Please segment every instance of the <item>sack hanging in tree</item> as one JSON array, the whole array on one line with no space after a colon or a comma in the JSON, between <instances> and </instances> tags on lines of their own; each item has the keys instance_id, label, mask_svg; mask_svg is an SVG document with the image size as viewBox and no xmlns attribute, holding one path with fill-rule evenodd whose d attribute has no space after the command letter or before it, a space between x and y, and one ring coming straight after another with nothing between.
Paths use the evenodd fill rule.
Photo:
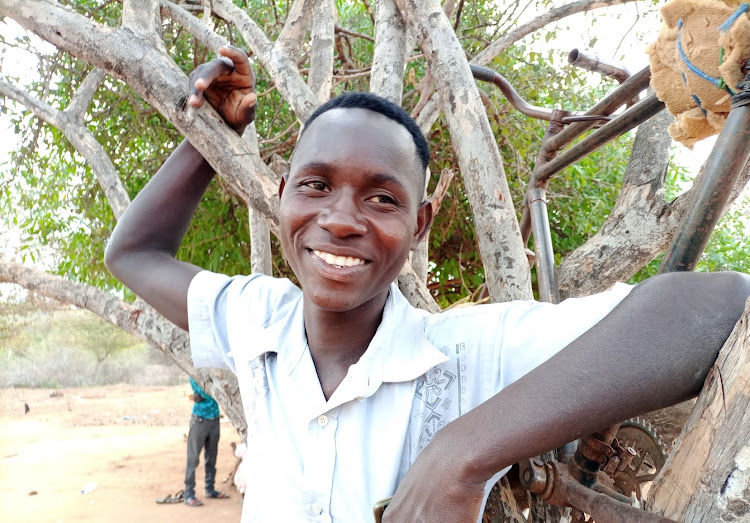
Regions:
<instances>
[{"instance_id":1,"label":"sack hanging in tree","mask_svg":"<svg viewBox=\"0 0 750 523\"><path fill-rule=\"evenodd\" d=\"M699 140L718 133L723 126L730 108L730 98L743 78L742 67L750 58L750 19L748 15L750 4L734 0L672 0L661 8L663 24L656 41L647 48L652 73L651 84L658 97L675 117L675 121L668 130L674 139L691 148Z\"/></svg>"}]
</instances>

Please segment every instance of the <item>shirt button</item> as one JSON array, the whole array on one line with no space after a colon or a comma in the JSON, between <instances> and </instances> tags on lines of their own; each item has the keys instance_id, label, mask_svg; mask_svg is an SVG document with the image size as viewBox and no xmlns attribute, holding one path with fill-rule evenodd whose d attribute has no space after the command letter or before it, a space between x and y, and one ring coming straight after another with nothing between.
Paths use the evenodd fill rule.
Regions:
<instances>
[{"instance_id":1,"label":"shirt button","mask_svg":"<svg viewBox=\"0 0 750 523\"><path fill-rule=\"evenodd\" d=\"M328 418L326 415L322 415L317 418L317 419L319 426L324 427L328 424ZM315 505L313 506L318 506L316 505Z\"/></svg>"},{"instance_id":2,"label":"shirt button","mask_svg":"<svg viewBox=\"0 0 750 523\"><path fill-rule=\"evenodd\" d=\"M315 503L314 503L309 506L309 510L311 514L317 516L322 514L323 510L323 508L319 505Z\"/></svg>"},{"instance_id":3,"label":"shirt button","mask_svg":"<svg viewBox=\"0 0 750 523\"><path fill-rule=\"evenodd\" d=\"M361 403L365 401L365 397L362 396L358 396L356 399L357 401Z\"/></svg>"}]
</instances>

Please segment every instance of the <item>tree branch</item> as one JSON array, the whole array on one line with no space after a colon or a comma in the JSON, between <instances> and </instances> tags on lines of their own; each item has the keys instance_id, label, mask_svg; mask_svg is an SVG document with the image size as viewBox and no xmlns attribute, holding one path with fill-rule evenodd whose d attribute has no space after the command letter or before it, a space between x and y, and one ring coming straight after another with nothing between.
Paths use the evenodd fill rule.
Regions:
<instances>
[{"instance_id":1,"label":"tree branch","mask_svg":"<svg viewBox=\"0 0 750 523\"><path fill-rule=\"evenodd\" d=\"M610 215L595 235L565 258L558 268L558 279L561 298L586 295L605 290L618 281L626 281L645 265L667 249L690 203L692 193L699 185L704 174L702 169L689 190L670 203L666 202L663 191L664 179L669 159L669 147L671 140L666 129L673 119L670 114L663 112L640 126L638 130L621 191ZM750 180L750 161L740 175L723 212L726 213Z\"/></svg>"},{"instance_id":2,"label":"tree branch","mask_svg":"<svg viewBox=\"0 0 750 523\"><path fill-rule=\"evenodd\" d=\"M314 0L295 0L292 6L289 10L286 21L274 45L296 64L299 59L301 46L304 40L305 33L310 25L310 16L313 10L311 6Z\"/></svg>"},{"instance_id":3,"label":"tree branch","mask_svg":"<svg viewBox=\"0 0 750 523\"><path fill-rule=\"evenodd\" d=\"M239 31L265 69L266 69L283 97L291 106L299 119L304 122L312 113L318 104L317 99L305 83L298 71L296 63L286 54L281 45L273 47L263 32L251 18L243 10L236 6L229 0L213 0L213 10L219 16L233 23Z\"/></svg>"},{"instance_id":4,"label":"tree branch","mask_svg":"<svg viewBox=\"0 0 750 523\"><path fill-rule=\"evenodd\" d=\"M65 112L71 116L77 123L83 123L86 114L93 98L100 84L104 79L106 75L105 71L97 68L89 72L77 90L75 95L66 109Z\"/></svg>"},{"instance_id":5,"label":"tree branch","mask_svg":"<svg viewBox=\"0 0 750 523\"><path fill-rule=\"evenodd\" d=\"M168 17L182 26L200 42L217 53L218 48L229 43L227 40L213 31L209 26L195 16L190 13L181 6L166 0L161 0L161 10L162 16Z\"/></svg>"},{"instance_id":6,"label":"tree branch","mask_svg":"<svg viewBox=\"0 0 750 523\"><path fill-rule=\"evenodd\" d=\"M499 54L527 35L549 24L575 14L592 10L631 2L636 0L580 0L551 10L522 25L500 37L473 58L470 63L481 65L486 65Z\"/></svg>"},{"instance_id":7,"label":"tree branch","mask_svg":"<svg viewBox=\"0 0 750 523\"><path fill-rule=\"evenodd\" d=\"M252 207L248 207L249 215L249 226L251 249L250 264L252 273L260 273L272 276L272 261L271 252L270 231L267 224ZM253 154L260 155L255 122L252 122L246 129L242 137L244 141L248 144Z\"/></svg>"},{"instance_id":8,"label":"tree branch","mask_svg":"<svg viewBox=\"0 0 750 523\"><path fill-rule=\"evenodd\" d=\"M161 20L159 6L159 0L123 0L122 17L122 27L129 30L139 33L151 43L159 52L167 54L162 37L161 26Z\"/></svg>"},{"instance_id":9,"label":"tree branch","mask_svg":"<svg viewBox=\"0 0 750 523\"><path fill-rule=\"evenodd\" d=\"M554 9L522 25L500 37L475 56L469 63L480 65L485 65L498 55L529 34L549 24L575 14L595 9L617 5L638 0L580 0ZM429 100L416 118L419 126L426 133L431 129L440 114L440 105L433 95Z\"/></svg>"},{"instance_id":10,"label":"tree branch","mask_svg":"<svg viewBox=\"0 0 750 523\"><path fill-rule=\"evenodd\" d=\"M406 54L407 31L404 20L394 0L382 0L378 3L375 15L375 43L370 80L370 91L375 93L401 106Z\"/></svg>"},{"instance_id":11,"label":"tree branch","mask_svg":"<svg viewBox=\"0 0 750 523\"><path fill-rule=\"evenodd\" d=\"M129 197L112 162L106 152L96 140L76 112L72 115L55 109L18 88L0 80L0 94L12 99L25 106L39 118L60 130L91 167L112 209L114 216L118 220L130 202ZM100 72L91 73L96 77L104 72L100 70L96 70ZM87 89L94 84L94 79L87 85ZM75 111L83 110L82 103ZM84 98L89 95L85 93Z\"/></svg>"},{"instance_id":12,"label":"tree branch","mask_svg":"<svg viewBox=\"0 0 750 523\"><path fill-rule=\"evenodd\" d=\"M452 137L454 148L475 219L479 247L484 264L487 283L493 301L505 301L513 299L527 299L532 297L530 272L528 266L517 261L526 259L515 212L502 165L502 160L476 86L462 48L448 19L436 0L396 0L409 28L417 37L434 77Z\"/></svg>"},{"instance_id":13,"label":"tree branch","mask_svg":"<svg viewBox=\"0 0 750 523\"><path fill-rule=\"evenodd\" d=\"M259 156L253 154L237 134L231 130L209 105L196 110L186 105L188 90L187 76L168 57L157 52L147 41L131 31L101 26L56 4L40 0L7 0L0 5L0 14L9 16L25 27L59 48L89 63L102 68L114 77L124 80L150 104L162 113L201 153L234 192L248 204L253 206L267 221L273 231L277 226L277 184L271 172Z\"/></svg>"},{"instance_id":14,"label":"tree branch","mask_svg":"<svg viewBox=\"0 0 750 523\"><path fill-rule=\"evenodd\" d=\"M320 104L327 101L330 97L332 83L334 54L334 41L335 37L334 20L335 7L332 0L316 0L313 16L311 59L307 83Z\"/></svg>"},{"instance_id":15,"label":"tree branch","mask_svg":"<svg viewBox=\"0 0 750 523\"><path fill-rule=\"evenodd\" d=\"M187 332L174 325L146 304L140 301L132 305L125 302L108 293L87 285L81 284L0 258L0 282L14 283L39 295L75 305L91 312L167 354L177 366L201 383L207 385L207 390L221 405L240 432L244 433L246 426L236 378L231 374L218 371L206 371L196 372L192 360Z\"/></svg>"}]
</instances>

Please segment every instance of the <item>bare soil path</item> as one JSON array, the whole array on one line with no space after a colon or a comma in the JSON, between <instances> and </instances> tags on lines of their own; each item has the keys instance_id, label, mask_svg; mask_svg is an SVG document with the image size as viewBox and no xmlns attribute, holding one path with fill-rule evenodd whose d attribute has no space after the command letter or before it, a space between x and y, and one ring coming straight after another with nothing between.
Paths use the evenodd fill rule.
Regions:
<instances>
[{"instance_id":1,"label":"bare soil path","mask_svg":"<svg viewBox=\"0 0 750 523\"><path fill-rule=\"evenodd\" d=\"M179 504L157 505L154 500L183 489L187 434L191 406L189 385L162 387L116 385L101 387L60 390L62 397L51 397L48 389L0 389L0 522L107 522L239 522L241 510L241 497L231 488L231 478L223 483L233 469L235 460L229 442L241 440L230 423L222 423L217 466L217 489L232 493L229 500L204 500L205 506L194 508ZM202 499L204 470L202 462L197 471L197 494ZM90 493L82 494L81 489L93 481L97 487ZM28 404L30 411L24 414L24 404Z\"/></svg>"}]
</instances>

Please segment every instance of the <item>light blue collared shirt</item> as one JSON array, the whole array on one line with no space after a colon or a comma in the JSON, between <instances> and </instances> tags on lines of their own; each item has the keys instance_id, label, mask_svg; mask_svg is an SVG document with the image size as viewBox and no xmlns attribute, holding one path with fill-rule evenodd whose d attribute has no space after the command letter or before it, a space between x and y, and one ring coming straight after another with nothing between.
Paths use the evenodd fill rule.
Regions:
<instances>
[{"instance_id":1,"label":"light blue collared shirt","mask_svg":"<svg viewBox=\"0 0 750 523\"><path fill-rule=\"evenodd\" d=\"M434 315L412 307L393 283L379 328L362 358L350 367L346 377L327 401L323 395L305 336L302 292L289 281L260 275L231 277L203 271L191 282L188 298L191 343L195 367L229 368L237 374L248 427L248 483L243 510L242 522L261 521L372 522L372 506L378 500L393 495L403 475L437 431L542 363L602 319L631 289L623 284L608 292L555 305L526 301L456 308ZM505 471L501 471L488 485L488 490Z\"/></svg>"}]
</instances>

